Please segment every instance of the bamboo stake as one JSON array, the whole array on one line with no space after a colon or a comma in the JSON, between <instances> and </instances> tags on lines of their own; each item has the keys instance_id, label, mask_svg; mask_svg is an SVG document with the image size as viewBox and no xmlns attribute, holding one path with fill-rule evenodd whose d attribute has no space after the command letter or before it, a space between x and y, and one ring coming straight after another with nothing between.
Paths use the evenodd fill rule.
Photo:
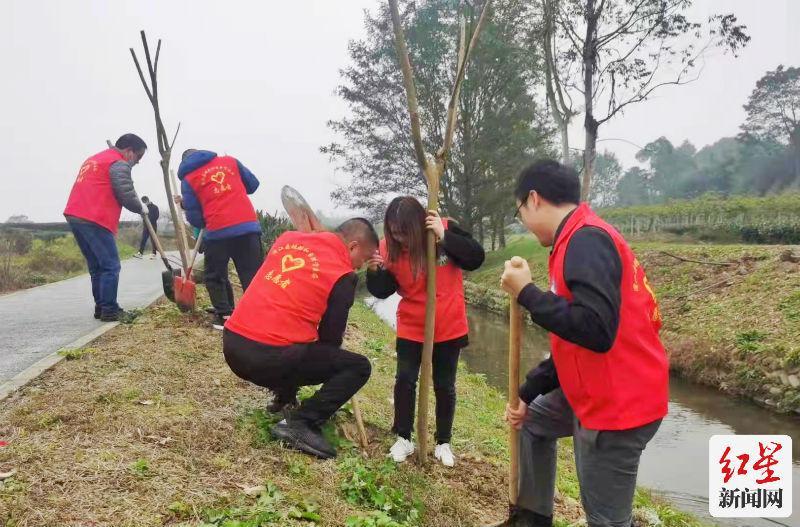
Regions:
<instances>
[{"instance_id":1,"label":"bamboo stake","mask_svg":"<svg viewBox=\"0 0 800 527\"><path fill-rule=\"evenodd\" d=\"M457 119L460 88L463 81L471 50L477 42L480 33L484 25L491 0L485 2L478 22L468 44L466 38L466 25L463 9L461 15L456 73L447 112L446 128L443 143L433 159L425 152L422 135L414 76L402 27L397 0L388 0L393 28L396 52L402 72L410 119L413 145L419 167L426 179L428 194L428 210L438 210L439 203L438 199L441 176L444 172L452 143ZM436 242L434 233L428 231L426 238L426 307L425 324L418 398L417 421L418 461L422 466L427 462L428 405L432 373L432 360L435 326L436 296Z\"/></svg>"}]
</instances>

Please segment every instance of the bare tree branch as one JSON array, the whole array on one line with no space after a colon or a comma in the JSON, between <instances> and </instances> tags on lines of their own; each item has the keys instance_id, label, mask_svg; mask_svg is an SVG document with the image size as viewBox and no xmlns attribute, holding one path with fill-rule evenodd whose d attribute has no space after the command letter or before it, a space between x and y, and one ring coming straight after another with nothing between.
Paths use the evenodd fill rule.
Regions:
<instances>
[{"instance_id":1,"label":"bare tree branch","mask_svg":"<svg viewBox=\"0 0 800 527\"><path fill-rule=\"evenodd\" d=\"M611 40L619 34L627 30L628 27L634 26L636 22L645 18L651 15L646 14L634 21L632 20L639 11L640 7L648 0L642 0L634 7L633 7L629 18L614 30L608 34L598 37L598 42L597 47L600 48L606 43Z\"/></svg>"},{"instance_id":2,"label":"bare tree branch","mask_svg":"<svg viewBox=\"0 0 800 527\"><path fill-rule=\"evenodd\" d=\"M454 83L448 108L447 126L445 132L444 141L436 156L440 160L444 160L448 153L452 144L453 135L457 119L457 106L461 87L465 74L467 64L472 50L477 43L480 34L485 24L486 19L491 0L486 0L477 24L467 47L464 47L466 34L464 16L462 12L461 30L457 76Z\"/></svg>"},{"instance_id":3,"label":"bare tree branch","mask_svg":"<svg viewBox=\"0 0 800 527\"><path fill-rule=\"evenodd\" d=\"M181 125L180 121L177 126L176 130L171 143L168 146L168 150L171 152L177 138L177 136L180 130Z\"/></svg>"},{"instance_id":4,"label":"bare tree branch","mask_svg":"<svg viewBox=\"0 0 800 527\"><path fill-rule=\"evenodd\" d=\"M420 123L417 96L413 72L410 62L408 51L401 23L398 7L397 0L388 0L394 33L398 57L403 75L404 85L408 103L412 133L412 139L415 153L418 163L423 170L428 166L428 160L423 146Z\"/></svg>"},{"instance_id":5,"label":"bare tree branch","mask_svg":"<svg viewBox=\"0 0 800 527\"><path fill-rule=\"evenodd\" d=\"M133 48L129 48L139 76L142 84L146 92L148 98L152 104L153 100L153 96L146 82L139 62L135 52Z\"/></svg>"}]
</instances>

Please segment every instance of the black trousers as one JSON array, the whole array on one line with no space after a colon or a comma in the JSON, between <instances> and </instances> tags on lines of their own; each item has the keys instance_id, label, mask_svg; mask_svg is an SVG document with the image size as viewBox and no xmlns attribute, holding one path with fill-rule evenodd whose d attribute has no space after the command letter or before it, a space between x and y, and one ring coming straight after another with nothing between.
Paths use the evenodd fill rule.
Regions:
<instances>
[{"instance_id":1,"label":"black trousers","mask_svg":"<svg viewBox=\"0 0 800 527\"><path fill-rule=\"evenodd\" d=\"M233 312L234 304L233 292L228 279L228 263L232 259L243 289L246 290L262 263L264 256L260 233L251 233L240 236L218 240L208 240L204 242L205 248L205 282L213 307L219 315L229 315Z\"/></svg>"},{"instance_id":2,"label":"black trousers","mask_svg":"<svg viewBox=\"0 0 800 527\"><path fill-rule=\"evenodd\" d=\"M280 347L266 345L246 338L225 328L223 334L223 350L226 361L234 373L241 378L273 391L279 401L290 402L295 396L300 386L322 384L321 388L291 413L291 418L302 420L319 428L368 381L371 373L371 365L368 359L361 355L343 350L333 345L318 342Z\"/></svg>"},{"instance_id":3,"label":"black trousers","mask_svg":"<svg viewBox=\"0 0 800 527\"><path fill-rule=\"evenodd\" d=\"M456 392L455 385L458 361L461 349L467 343L465 338L434 344L432 360L432 370L436 407L436 438L437 444L450 443L456 404ZM397 368L394 392L394 424L392 429L397 435L410 440L414 422L417 380L419 375L422 353L422 343L397 338L396 344L397 354Z\"/></svg>"},{"instance_id":4,"label":"black trousers","mask_svg":"<svg viewBox=\"0 0 800 527\"><path fill-rule=\"evenodd\" d=\"M149 239L152 250L152 254L156 254L156 249L154 241L150 238L150 234L147 226L143 224L142 231L142 235L140 244L139 249L139 253L142 254ZM152 222L152 225L154 232L157 232L157 224Z\"/></svg>"}]
</instances>

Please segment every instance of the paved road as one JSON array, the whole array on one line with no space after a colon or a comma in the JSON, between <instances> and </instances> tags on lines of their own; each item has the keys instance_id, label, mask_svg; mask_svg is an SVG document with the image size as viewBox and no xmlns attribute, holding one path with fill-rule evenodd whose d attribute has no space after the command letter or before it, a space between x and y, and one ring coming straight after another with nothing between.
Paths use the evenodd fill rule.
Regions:
<instances>
[{"instance_id":1,"label":"paved road","mask_svg":"<svg viewBox=\"0 0 800 527\"><path fill-rule=\"evenodd\" d=\"M100 328L105 324L93 318L94 304L92 297L89 275L85 274L74 278L0 296L0 385L38 361L79 338ZM150 304L163 294L161 276L164 266L160 259L153 260L132 258L122 262L118 298L120 305L126 309L142 307Z\"/></svg>"}]
</instances>

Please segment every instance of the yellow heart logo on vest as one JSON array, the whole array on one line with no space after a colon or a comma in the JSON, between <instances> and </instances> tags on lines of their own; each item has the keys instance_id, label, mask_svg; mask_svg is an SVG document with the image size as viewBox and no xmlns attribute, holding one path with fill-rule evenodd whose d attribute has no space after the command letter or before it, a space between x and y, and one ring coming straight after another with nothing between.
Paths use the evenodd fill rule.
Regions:
<instances>
[{"instance_id":1,"label":"yellow heart logo on vest","mask_svg":"<svg viewBox=\"0 0 800 527\"><path fill-rule=\"evenodd\" d=\"M211 176L210 180L218 184L223 184L225 177L225 173L221 171L220 171Z\"/></svg>"},{"instance_id":2,"label":"yellow heart logo on vest","mask_svg":"<svg viewBox=\"0 0 800 527\"><path fill-rule=\"evenodd\" d=\"M281 261L282 267L282 272L286 273L292 271L299 269L305 266L305 260L302 258L296 258L288 254L283 256Z\"/></svg>"}]
</instances>

